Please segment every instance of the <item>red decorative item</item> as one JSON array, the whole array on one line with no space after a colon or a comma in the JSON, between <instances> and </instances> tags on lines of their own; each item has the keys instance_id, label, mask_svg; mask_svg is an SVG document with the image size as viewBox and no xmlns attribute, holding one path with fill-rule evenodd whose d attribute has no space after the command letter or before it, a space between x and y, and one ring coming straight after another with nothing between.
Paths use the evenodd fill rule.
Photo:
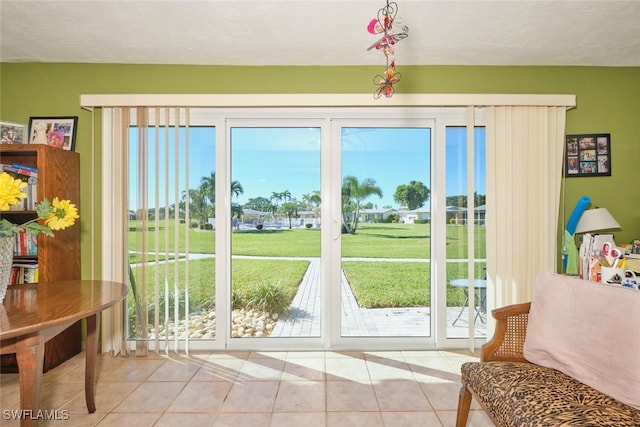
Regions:
<instances>
[{"instance_id":1,"label":"red decorative item","mask_svg":"<svg viewBox=\"0 0 640 427\"><path fill-rule=\"evenodd\" d=\"M398 42L408 37L408 27L402 26L402 32L398 33L393 33L393 25L396 20L397 8L397 3L387 1L385 6L378 11L377 18L372 19L369 23L367 29L370 34L382 34L384 35L366 50L377 49L382 49L386 59L387 68L383 75L378 75L374 77L374 83L380 87L374 92L374 98L378 99L384 95L387 99L395 93L393 85L400 80L401 74L395 72L395 54L393 46Z\"/></svg>"}]
</instances>

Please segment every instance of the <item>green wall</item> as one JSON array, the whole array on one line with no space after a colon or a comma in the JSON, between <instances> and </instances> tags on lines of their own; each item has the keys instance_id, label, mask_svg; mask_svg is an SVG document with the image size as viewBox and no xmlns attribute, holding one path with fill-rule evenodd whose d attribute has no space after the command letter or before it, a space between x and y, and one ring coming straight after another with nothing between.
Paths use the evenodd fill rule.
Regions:
<instances>
[{"instance_id":1,"label":"green wall","mask_svg":"<svg viewBox=\"0 0 640 427\"><path fill-rule=\"evenodd\" d=\"M90 213L92 149L91 145L92 113L79 108L79 95L117 93L373 93L372 77L381 72L381 67L237 67L213 66L83 64L0 63L0 120L27 123L30 116L79 116L76 150L81 155L81 179L82 185L81 224L83 231L88 231L91 224ZM610 133L612 148L612 177L567 178L563 215L565 223L576 202L583 195L590 196L594 205L608 208L622 226L622 230L616 233L616 242L621 243L640 238L640 186L636 177L640 168L640 67L620 68L596 67L481 67L459 66L398 66L403 76L396 93L556 93L577 95L577 107L567 113L566 132L570 134L591 133ZM91 252L88 232L83 232L83 276L88 277Z\"/></svg>"}]
</instances>

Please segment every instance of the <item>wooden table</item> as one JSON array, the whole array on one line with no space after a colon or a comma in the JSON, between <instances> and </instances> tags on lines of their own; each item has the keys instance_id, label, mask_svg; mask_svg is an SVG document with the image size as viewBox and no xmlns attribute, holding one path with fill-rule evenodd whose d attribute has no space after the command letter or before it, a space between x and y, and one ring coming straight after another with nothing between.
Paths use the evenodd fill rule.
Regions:
<instances>
[{"instance_id":1,"label":"wooden table","mask_svg":"<svg viewBox=\"0 0 640 427\"><path fill-rule=\"evenodd\" d=\"M86 344L85 395L88 412L95 413L94 382L100 312L125 298L127 290L124 284L114 282L94 280L70 280L35 284L9 286L4 302L0 307L0 354L16 353L19 370L20 392L21 426L31 426L33 422L37 423L40 400L45 342L79 320L86 319L87 339Z\"/></svg>"}]
</instances>

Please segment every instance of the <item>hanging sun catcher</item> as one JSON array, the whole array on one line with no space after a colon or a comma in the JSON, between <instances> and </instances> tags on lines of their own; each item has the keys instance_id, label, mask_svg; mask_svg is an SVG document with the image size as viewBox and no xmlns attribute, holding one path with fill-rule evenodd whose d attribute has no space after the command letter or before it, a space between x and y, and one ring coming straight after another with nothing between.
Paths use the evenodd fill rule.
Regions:
<instances>
[{"instance_id":1,"label":"hanging sun catcher","mask_svg":"<svg viewBox=\"0 0 640 427\"><path fill-rule=\"evenodd\" d=\"M386 59L386 72L382 75L376 75L374 78L374 84L379 85L378 89L374 93L374 98L378 99L383 96L390 98L394 93L394 89L393 85L400 81L401 74L395 72L395 58L394 45L401 40L408 37L408 27L403 25L401 33L394 33L393 28L394 23L399 25L401 18L396 19L397 9L397 3L386 0L386 6L378 10L377 17L371 20L367 28L369 33L374 34L383 34L381 38L369 47L367 50L376 49L382 49Z\"/></svg>"}]
</instances>

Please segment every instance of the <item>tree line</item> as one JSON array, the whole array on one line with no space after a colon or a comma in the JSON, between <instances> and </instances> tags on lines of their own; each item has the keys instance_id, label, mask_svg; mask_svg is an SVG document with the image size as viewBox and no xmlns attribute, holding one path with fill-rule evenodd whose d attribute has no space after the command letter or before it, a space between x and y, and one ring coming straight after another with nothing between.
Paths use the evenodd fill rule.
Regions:
<instances>
[{"instance_id":1,"label":"tree line","mask_svg":"<svg viewBox=\"0 0 640 427\"><path fill-rule=\"evenodd\" d=\"M318 215L321 203L320 190L302 195L301 200L296 200L288 189L280 192L272 192L269 197L259 196L251 198L242 205L232 201L231 209L232 219L238 219L244 212L244 208L269 213L273 216L280 214L289 219L289 228L291 228L292 219L298 217L299 211L313 212L314 216ZM382 189L377 185L375 179L371 178L360 179L351 175L343 177L341 194L342 212L342 229L343 233L355 234L358 227L361 210L373 208L373 203L364 201L373 196L383 197ZM189 209L190 217L196 221L201 226L207 222L208 218L215 218L215 171L208 176L202 177L199 186L188 191ZM406 184L402 184L397 187L393 197L395 202L412 210L422 207L426 204L430 196L430 189L421 182L413 180ZM467 207L467 196L458 195L446 197L447 206ZM231 184L231 198L237 197L244 193L244 189L240 181L234 180ZM183 192L179 205L181 215L186 214L187 192ZM474 198L475 206L485 205L486 196L475 193ZM154 215L153 210L149 210L145 213L151 220ZM174 217L175 207L171 206L169 210L170 217ZM140 214L131 212L131 217ZM165 211L161 209L161 217Z\"/></svg>"}]
</instances>

